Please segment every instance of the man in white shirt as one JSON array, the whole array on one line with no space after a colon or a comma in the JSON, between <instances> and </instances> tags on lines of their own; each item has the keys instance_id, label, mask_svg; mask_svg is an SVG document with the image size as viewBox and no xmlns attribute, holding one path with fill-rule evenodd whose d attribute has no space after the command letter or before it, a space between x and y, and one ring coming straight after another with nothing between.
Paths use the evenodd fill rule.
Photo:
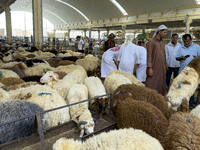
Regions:
<instances>
[{"instance_id":1,"label":"man in white shirt","mask_svg":"<svg viewBox=\"0 0 200 150\"><path fill-rule=\"evenodd\" d=\"M172 73L172 71L174 75L174 79L179 73L180 63L181 62L176 60L176 54L178 50L181 45L182 44L177 43L178 39L178 34L172 34L171 40L172 41L165 46L166 59L168 67L168 69L166 75L166 83L169 88L170 82L170 81Z\"/></svg>"},{"instance_id":2,"label":"man in white shirt","mask_svg":"<svg viewBox=\"0 0 200 150\"><path fill-rule=\"evenodd\" d=\"M133 74L134 67L135 63L137 63L139 67L140 61L140 57L138 49L138 46L132 43L132 40L130 36L128 35L126 39L125 38L125 43L123 43L120 49L118 54L119 70L129 74Z\"/></svg>"},{"instance_id":3,"label":"man in white shirt","mask_svg":"<svg viewBox=\"0 0 200 150\"><path fill-rule=\"evenodd\" d=\"M84 49L83 51L84 45L84 41L80 39L80 36L76 36L78 37L76 38L78 42L78 52L84 53Z\"/></svg>"}]
</instances>

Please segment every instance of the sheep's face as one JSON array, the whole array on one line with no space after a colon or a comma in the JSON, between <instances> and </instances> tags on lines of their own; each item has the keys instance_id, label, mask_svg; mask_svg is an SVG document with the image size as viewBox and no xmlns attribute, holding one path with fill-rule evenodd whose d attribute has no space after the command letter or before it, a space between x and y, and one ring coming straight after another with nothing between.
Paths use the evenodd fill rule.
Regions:
<instances>
[{"instance_id":1,"label":"sheep's face","mask_svg":"<svg viewBox=\"0 0 200 150\"><path fill-rule=\"evenodd\" d=\"M51 82L55 80L57 81L59 79L57 74L52 71L49 71L45 73L40 80L41 83L47 83Z\"/></svg>"},{"instance_id":2,"label":"sheep's face","mask_svg":"<svg viewBox=\"0 0 200 150\"><path fill-rule=\"evenodd\" d=\"M85 131L86 134L90 134L94 132L94 125L95 125L93 120L91 117L91 120L87 121L83 121L78 124L80 125L78 125L81 130L80 136L81 138L84 134Z\"/></svg>"}]
</instances>

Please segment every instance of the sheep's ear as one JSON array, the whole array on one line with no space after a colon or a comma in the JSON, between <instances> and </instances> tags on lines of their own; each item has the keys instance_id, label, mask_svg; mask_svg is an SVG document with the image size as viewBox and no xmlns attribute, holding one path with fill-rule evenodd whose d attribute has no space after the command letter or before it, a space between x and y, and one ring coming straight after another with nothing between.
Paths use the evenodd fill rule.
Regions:
<instances>
[{"instance_id":1,"label":"sheep's ear","mask_svg":"<svg viewBox=\"0 0 200 150\"><path fill-rule=\"evenodd\" d=\"M58 79L57 80L57 76L54 72L53 75L52 75L55 80L57 81Z\"/></svg>"},{"instance_id":2,"label":"sheep's ear","mask_svg":"<svg viewBox=\"0 0 200 150\"><path fill-rule=\"evenodd\" d=\"M79 128L84 128L82 127L88 123L85 121L81 121L78 125Z\"/></svg>"}]
</instances>

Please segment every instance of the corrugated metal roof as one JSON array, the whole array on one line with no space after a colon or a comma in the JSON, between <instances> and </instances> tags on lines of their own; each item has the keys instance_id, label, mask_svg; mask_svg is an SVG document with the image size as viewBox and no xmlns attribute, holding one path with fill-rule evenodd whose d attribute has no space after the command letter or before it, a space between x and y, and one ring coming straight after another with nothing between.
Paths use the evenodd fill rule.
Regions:
<instances>
[{"instance_id":1,"label":"corrugated metal roof","mask_svg":"<svg viewBox=\"0 0 200 150\"><path fill-rule=\"evenodd\" d=\"M197 5L195 1L196 0L117 0L117 1L126 11L129 15L136 14L144 13L153 11L157 11L167 9L175 9L175 8L191 6ZM109 0L61 0L64 2L68 3L76 8L82 12L90 20L95 20L109 18L120 17L124 16L122 14L114 4ZM67 23L71 23L85 21L87 20L80 14L76 11L70 7L62 3L55 0L42 0L43 4L43 16L53 24L55 25ZM11 11L27 11L32 12L32 0L18 0L13 4L11 6ZM0 3L6 1L4 0L0 0Z\"/></svg>"}]
</instances>

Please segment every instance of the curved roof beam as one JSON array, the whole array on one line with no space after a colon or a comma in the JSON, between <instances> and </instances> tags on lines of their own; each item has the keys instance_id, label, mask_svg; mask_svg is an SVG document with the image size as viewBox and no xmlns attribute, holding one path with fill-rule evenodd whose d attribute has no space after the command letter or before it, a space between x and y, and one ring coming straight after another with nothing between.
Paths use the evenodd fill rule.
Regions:
<instances>
[{"instance_id":1,"label":"curved roof beam","mask_svg":"<svg viewBox=\"0 0 200 150\"><path fill-rule=\"evenodd\" d=\"M50 11L49 11L45 9L42 9L45 11L49 13L50 13L58 18L66 24L66 22L61 18L55 14Z\"/></svg>"},{"instance_id":2,"label":"curved roof beam","mask_svg":"<svg viewBox=\"0 0 200 150\"><path fill-rule=\"evenodd\" d=\"M88 22L90 20L79 10L73 6L67 3L62 1L63 0L55 0L62 3L72 8L82 15Z\"/></svg>"},{"instance_id":3,"label":"curved roof beam","mask_svg":"<svg viewBox=\"0 0 200 150\"><path fill-rule=\"evenodd\" d=\"M128 15L128 14L120 4L115 0L110 0L122 13L124 15Z\"/></svg>"}]
</instances>

